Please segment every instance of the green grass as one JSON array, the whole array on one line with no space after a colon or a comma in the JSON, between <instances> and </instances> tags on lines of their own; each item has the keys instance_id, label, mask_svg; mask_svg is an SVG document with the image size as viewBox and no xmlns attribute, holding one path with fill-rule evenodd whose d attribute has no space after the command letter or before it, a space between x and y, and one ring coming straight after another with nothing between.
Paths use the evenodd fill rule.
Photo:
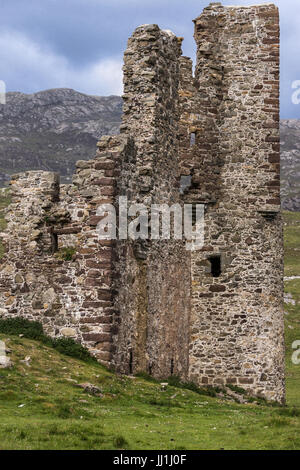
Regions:
<instances>
[{"instance_id":1,"label":"green grass","mask_svg":"<svg viewBox=\"0 0 300 470\"><path fill-rule=\"evenodd\" d=\"M285 316L286 330L286 363L287 385L287 399L290 404L300 408L300 365L294 365L291 360L293 351L292 346L293 341L300 340L300 278L285 282L285 292L292 295L295 305L285 304L286 318ZM284 212L285 227L284 231L285 239L285 276L300 276L300 213Z\"/></svg>"},{"instance_id":2,"label":"green grass","mask_svg":"<svg viewBox=\"0 0 300 470\"><path fill-rule=\"evenodd\" d=\"M288 212L284 211L284 233L285 255L285 276L293 276L300 275L300 213L294 212Z\"/></svg>"},{"instance_id":3,"label":"green grass","mask_svg":"<svg viewBox=\"0 0 300 470\"><path fill-rule=\"evenodd\" d=\"M0 449L174 449L300 449L299 427L300 423L299 408L292 405L287 408L253 404L241 405L223 399L215 398L183 388L169 385L165 389L158 383L141 378L119 377L98 364L89 364L66 356L36 341L0 334L0 338L12 351L13 368L0 371ZM75 384L89 382L99 387L103 393L101 397L89 395ZM30 368L23 361L26 356L31 356Z\"/></svg>"},{"instance_id":4,"label":"green grass","mask_svg":"<svg viewBox=\"0 0 300 470\"><path fill-rule=\"evenodd\" d=\"M9 190L7 189L3 189L1 190L0 191L0 232L4 230L5 230L7 224L6 223L4 216L5 216L4 211L5 208L9 205L11 200ZM1 259L4 253L3 245L2 244L0 240L0 259Z\"/></svg>"},{"instance_id":5,"label":"green grass","mask_svg":"<svg viewBox=\"0 0 300 470\"><path fill-rule=\"evenodd\" d=\"M11 335L21 335L25 338L38 340L40 342L58 351L63 354L83 360L86 362L96 362L95 358L91 356L89 351L80 344L76 342L71 338L52 338L44 333L42 324L36 321L30 321L21 317L16 317L14 318L0 318L0 333Z\"/></svg>"},{"instance_id":6,"label":"green grass","mask_svg":"<svg viewBox=\"0 0 300 470\"><path fill-rule=\"evenodd\" d=\"M176 377L169 380L169 385L165 388L145 374L135 378L117 376L96 363L88 363L67 356L39 341L18 336L7 330L0 337L12 351L11 357L14 364L11 369L0 370L0 449L155 449L159 450L220 449L240 450L253 449L261 450L300 449L300 366L293 365L291 359L293 351L291 346L294 340L300 340L300 280L286 282L286 292L291 293L296 305L286 305L286 317L287 407L271 406L265 403L241 405L216 396L218 390L202 390L190 384L184 385ZM300 214L285 213L286 276L300 275L299 240ZM90 395L75 384L89 382L101 388L101 396ZM23 362L26 356L31 356L30 367ZM234 390L240 394L244 390Z\"/></svg>"},{"instance_id":7,"label":"green grass","mask_svg":"<svg viewBox=\"0 0 300 470\"><path fill-rule=\"evenodd\" d=\"M288 387L287 388L287 398L289 402L300 408L300 365L293 365L291 359L293 351L292 347L292 343L297 340L300 340L300 279L292 281L286 282L285 291L288 293L292 294L293 298L296 302L296 305L285 305L286 315L286 353L287 351L286 360L286 370Z\"/></svg>"}]
</instances>

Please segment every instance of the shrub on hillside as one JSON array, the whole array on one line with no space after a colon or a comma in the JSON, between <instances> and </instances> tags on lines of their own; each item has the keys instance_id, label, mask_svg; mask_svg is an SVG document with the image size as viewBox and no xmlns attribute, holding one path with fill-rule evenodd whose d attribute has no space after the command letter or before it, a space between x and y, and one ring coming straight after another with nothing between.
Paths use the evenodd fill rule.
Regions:
<instances>
[{"instance_id":1,"label":"shrub on hillside","mask_svg":"<svg viewBox=\"0 0 300 470\"><path fill-rule=\"evenodd\" d=\"M80 344L69 338L52 338L44 333L41 323L28 320L22 317L12 318L0 319L0 333L11 335L23 335L25 338L39 341L47 346L51 347L61 353L74 358L82 360L86 362L96 361L96 359L90 355L89 351Z\"/></svg>"}]
</instances>

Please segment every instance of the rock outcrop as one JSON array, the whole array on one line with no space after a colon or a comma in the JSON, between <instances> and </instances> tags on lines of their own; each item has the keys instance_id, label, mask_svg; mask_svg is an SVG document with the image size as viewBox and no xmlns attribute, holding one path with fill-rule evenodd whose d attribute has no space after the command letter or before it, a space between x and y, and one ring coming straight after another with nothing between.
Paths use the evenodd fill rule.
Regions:
<instances>
[{"instance_id":1,"label":"rock outcrop","mask_svg":"<svg viewBox=\"0 0 300 470\"><path fill-rule=\"evenodd\" d=\"M294 119L290 120L281 120L280 126L281 136L281 185L282 205L283 209L291 211L300 211L300 120Z\"/></svg>"},{"instance_id":2,"label":"rock outcrop","mask_svg":"<svg viewBox=\"0 0 300 470\"><path fill-rule=\"evenodd\" d=\"M3 316L21 316L42 321L48 335L72 337L82 343L102 362L127 375L146 372L161 380L173 374L202 386L241 386L252 394L283 403L285 398L284 367L283 258L283 236L280 200L279 71L279 10L271 4L242 7L226 7L213 2L195 21L194 37L197 45L197 62L194 76L191 60L182 56L181 38L152 24L138 27L129 40L124 61L124 112L119 136L101 137L95 159L77 162L77 170L71 185L59 185L59 175L52 172L34 171L14 175L11 184L12 203L7 214L8 227L4 235L5 255L1 261L0 288L0 308ZM181 221L166 233L165 226L171 221L148 225L153 211L165 212L166 208L180 213ZM185 223L191 224L201 241L194 244ZM114 218L130 224L137 237L124 224L113 232ZM111 216L100 238L99 227L112 211ZM129 211L123 209L121 197L127 199ZM143 223L147 233L141 231Z\"/></svg>"},{"instance_id":3,"label":"rock outcrop","mask_svg":"<svg viewBox=\"0 0 300 470\"><path fill-rule=\"evenodd\" d=\"M108 97L99 97L82 94L70 89L53 89L29 95L21 93L8 93L6 106L0 105L0 187L7 184L12 174L18 171L35 170L55 171L60 173L62 183L70 182L75 169L75 161L92 158L97 141L104 135L111 135L118 134L121 123L122 107L123 102L121 97L114 96ZM281 134L281 184L282 206L285 210L300 211L300 120L281 120L280 124Z\"/></svg>"},{"instance_id":4,"label":"rock outcrop","mask_svg":"<svg viewBox=\"0 0 300 470\"><path fill-rule=\"evenodd\" d=\"M52 89L28 95L21 93L7 93L7 103L0 106L0 186L7 184L12 174L20 171L37 170L54 171L60 173L62 182L70 182L75 169L76 160L88 159L93 157L96 144L102 135L111 135L119 133L122 109L122 100L119 96L100 97L86 95L70 89Z\"/></svg>"}]
</instances>

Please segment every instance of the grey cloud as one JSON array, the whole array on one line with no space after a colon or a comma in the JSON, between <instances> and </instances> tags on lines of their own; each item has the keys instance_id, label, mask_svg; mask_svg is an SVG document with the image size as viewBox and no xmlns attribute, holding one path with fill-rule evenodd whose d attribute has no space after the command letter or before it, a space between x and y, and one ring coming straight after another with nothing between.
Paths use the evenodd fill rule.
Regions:
<instances>
[{"instance_id":1,"label":"grey cloud","mask_svg":"<svg viewBox=\"0 0 300 470\"><path fill-rule=\"evenodd\" d=\"M4 47L3 36L8 30L15 39L22 36L29 48L28 53L23 49L23 57L21 61L17 49L13 52L11 47L7 48L7 54L1 50L0 78L6 81L9 90L36 91L46 87L66 86L71 87L80 86L80 91L95 93L95 89L104 94L113 93L121 87L120 68L122 54L126 46L127 39L138 24L146 23L157 23L163 28L171 29L178 35L185 37L183 48L184 54L193 57L195 52L192 19L196 17L209 2L209 0L138 0L49 0L31 0L27 3L23 0L1 0L0 35ZM291 87L293 81L300 80L300 64L297 53L297 47L300 41L299 21L300 11L300 2L293 0L275 0L281 11L282 50L281 57L281 75L282 117L300 117L300 105L293 105L291 99L293 91ZM96 87L97 77L88 77L89 71L95 73L101 64L111 65L104 81L104 69ZM41 71L33 62L32 49L28 45L34 45L40 49ZM260 0L229 0L222 3L236 5L257 4ZM77 77L85 77L83 84ZM54 70L57 65L62 63L59 70Z\"/></svg>"}]
</instances>

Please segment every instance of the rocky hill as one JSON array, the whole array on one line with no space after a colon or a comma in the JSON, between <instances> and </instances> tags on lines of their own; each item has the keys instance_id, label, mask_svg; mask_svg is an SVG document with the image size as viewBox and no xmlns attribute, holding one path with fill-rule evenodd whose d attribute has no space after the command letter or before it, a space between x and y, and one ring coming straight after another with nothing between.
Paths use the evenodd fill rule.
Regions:
<instances>
[{"instance_id":1,"label":"rocky hill","mask_svg":"<svg viewBox=\"0 0 300 470\"><path fill-rule=\"evenodd\" d=\"M7 105L0 105L0 185L4 185L8 181L11 174L21 171L33 169L38 169L58 171L61 175L64 182L68 182L73 174L75 162L79 159L91 159L95 153L97 140L103 135L118 133L122 110L122 99L117 96L102 97L85 95L70 89L52 89L29 95L15 92L7 93Z\"/></svg>"},{"instance_id":2,"label":"rocky hill","mask_svg":"<svg viewBox=\"0 0 300 470\"><path fill-rule=\"evenodd\" d=\"M281 167L282 189L282 194L283 208L287 210L296 211L300 211L300 120L292 119L294 120L281 120Z\"/></svg>"},{"instance_id":3,"label":"rocky hill","mask_svg":"<svg viewBox=\"0 0 300 470\"><path fill-rule=\"evenodd\" d=\"M29 95L15 92L7 94L7 105L0 105L0 186L4 186L8 181L12 173L33 169L40 169L58 171L61 175L63 182L70 182L77 160L88 159L94 157L96 141L104 134L118 134L122 111L122 99L117 96L102 97L86 95L70 89L52 89ZM299 189L300 175L300 120L282 120L281 124L282 168L282 186L283 208L294 211L300 211L300 193Z\"/></svg>"}]
</instances>

